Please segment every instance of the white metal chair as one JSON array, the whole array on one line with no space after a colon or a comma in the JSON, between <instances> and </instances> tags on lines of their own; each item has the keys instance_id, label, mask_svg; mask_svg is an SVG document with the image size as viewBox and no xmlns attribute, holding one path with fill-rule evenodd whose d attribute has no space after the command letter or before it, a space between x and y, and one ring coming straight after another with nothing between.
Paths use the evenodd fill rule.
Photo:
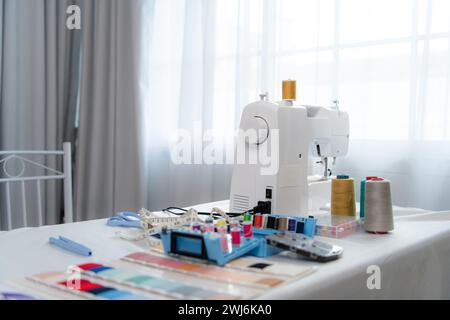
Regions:
<instances>
[{"instance_id":1,"label":"white metal chair","mask_svg":"<svg viewBox=\"0 0 450 320\"><path fill-rule=\"evenodd\" d=\"M12 230L12 220L11 195L10 186L15 183L20 184L21 191L23 227L27 227L28 223L26 199L26 192L25 183L36 183L38 222L41 227L43 220L43 211L41 193L41 181L56 180L63 180L64 200L64 223L73 222L72 193L71 154L71 143L67 142L63 144L63 151L0 151L0 185L5 183L6 203L6 208L7 230ZM29 159L30 156L49 156L51 155L63 157L63 172ZM32 166L36 168L44 169L44 174L37 176L24 176L26 166ZM8 161L16 160L20 165L20 172L16 174L9 173L7 167Z\"/></svg>"}]
</instances>

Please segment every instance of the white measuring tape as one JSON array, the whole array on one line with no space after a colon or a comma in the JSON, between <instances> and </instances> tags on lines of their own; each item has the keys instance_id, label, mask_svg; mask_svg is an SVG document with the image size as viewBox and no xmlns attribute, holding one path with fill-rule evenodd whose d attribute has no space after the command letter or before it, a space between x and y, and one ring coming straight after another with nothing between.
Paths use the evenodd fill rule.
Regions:
<instances>
[{"instance_id":1,"label":"white measuring tape","mask_svg":"<svg viewBox=\"0 0 450 320\"><path fill-rule=\"evenodd\" d=\"M180 216L174 216L162 217L144 208L142 208L139 212L141 226L144 231L138 235L134 234L126 234L123 232L116 232L116 235L123 239L131 241L138 241L144 239L150 240L151 245L160 241L151 236L157 233L160 233L163 228L174 229L201 221L196 210L191 208L185 213ZM211 216L215 213L220 215L228 222L230 221L230 217L224 211L219 208L213 208L211 211Z\"/></svg>"},{"instance_id":2,"label":"white measuring tape","mask_svg":"<svg viewBox=\"0 0 450 320\"><path fill-rule=\"evenodd\" d=\"M200 221L197 211L191 208L187 212L180 216L172 217L174 216L167 217L163 217L157 216L153 213L143 208L139 212L141 219L141 223L142 227L147 234L152 234L160 232L164 228L171 229L190 224Z\"/></svg>"}]
</instances>

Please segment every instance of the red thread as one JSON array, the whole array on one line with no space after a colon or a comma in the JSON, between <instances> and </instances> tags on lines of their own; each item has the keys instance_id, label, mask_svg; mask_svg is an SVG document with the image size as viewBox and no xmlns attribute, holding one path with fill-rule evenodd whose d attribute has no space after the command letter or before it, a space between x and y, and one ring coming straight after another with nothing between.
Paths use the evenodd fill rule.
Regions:
<instances>
[{"instance_id":1,"label":"red thread","mask_svg":"<svg viewBox=\"0 0 450 320\"><path fill-rule=\"evenodd\" d=\"M79 268L83 270L87 270L103 266L101 264L91 263L85 263L87 264L82 264L78 265Z\"/></svg>"},{"instance_id":2,"label":"red thread","mask_svg":"<svg viewBox=\"0 0 450 320\"><path fill-rule=\"evenodd\" d=\"M231 232L232 244L235 245L240 245L240 242L241 238L240 231L237 227L236 229L232 229Z\"/></svg>"},{"instance_id":3,"label":"red thread","mask_svg":"<svg viewBox=\"0 0 450 320\"><path fill-rule=\"evenodd\" d=\"M254 227L257 228L261 228L262 226L262 215L258 214L254 215Z\"/></svg>"},{"instance_id":4,"label":"red thread","mask_svg":"<svg viewBox=\"0 0 450 320\"><path fill-rule=\"evenodd\" d=\"M103 287L102 285L88 281L88 280L83 279L75 280L76 279L69 281L63 281L58 283L58 284L74 289L81 291L86 291L94 289Z\"/></svg>"}]
</instances>

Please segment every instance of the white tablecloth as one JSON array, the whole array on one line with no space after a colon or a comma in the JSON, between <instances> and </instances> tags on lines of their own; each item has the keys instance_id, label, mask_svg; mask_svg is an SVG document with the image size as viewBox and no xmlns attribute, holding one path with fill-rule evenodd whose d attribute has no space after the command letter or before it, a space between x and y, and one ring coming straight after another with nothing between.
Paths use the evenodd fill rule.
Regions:
<instances>
[{"instance_id":1,"label":"white tablecloth","mask_svg":"<svg viewBox=\"0 0 450 320\"><path fill-rule=\"evenodd\" d=\"M302 279L266 292L261 298L274 299L333 299L337 298L372 299L411 298L416 299L433 298L450 299L450 212L428 212L415 209L396 209L395 231L388 235L371 235L361 231L342 239L323 238L343 247L345 251L343 257L336 261L323 264L304 260L296 260L283 257L271 257L271 259L287 259L292 263L303 265L314 265L319 267L316 272ZM118 259L130 253L147 249L145 241L133 242L120 239L115 234L118 228L106 226L104 219L76 223L35 228L26 228L0 233L0 282L17 279L41 272L60 270L64 270L67 266L84 262L102 262ZM62 235L86 245L93 250L93 256L85 258L54 248L48 244L48 237ZM378 265L381 270L381 290L367 288L367 267L371 265ZM196 209L207 210L215 206L228 210L228 201L199 205Z\"/></svg>"}]
</instances>

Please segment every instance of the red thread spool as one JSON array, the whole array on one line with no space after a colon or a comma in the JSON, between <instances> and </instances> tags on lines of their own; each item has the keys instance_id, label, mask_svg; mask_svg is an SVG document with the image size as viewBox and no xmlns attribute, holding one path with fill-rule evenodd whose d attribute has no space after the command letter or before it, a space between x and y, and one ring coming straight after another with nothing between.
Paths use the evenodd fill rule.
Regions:
<instances>
[{"instance_id":1,"label":"red thread spool","mask_svg":"<svg viewBox=\"0 0 450 320\"><path fill-rule=\"evenodd\" d=\"M254 214L254 219L253 224L255 228L261 228L262 226L262 215L260 214L256 214L255 216Z\"/></svg>"},{"instance_id":2,"label":"red thread spool","mask_svg":"<svg viewBox=\"0 0 450 320\"><path fill-rule=\"evenodd\" d=\"M252 225L250 221L247 221L243 223L243 229L244 237L247 238L252 238L253 236Z\"/></svg>"},{"instance_id":3,"label":"red thread spool","mask_svg":"<svg viewBox=\"0 0 450 320\"><path fill-rule=\"evenodd\" d=\"M233 228L231 231L232 245L240 245L241 239L240 231L239 228Z\"/></svg>"}]
</instances>

